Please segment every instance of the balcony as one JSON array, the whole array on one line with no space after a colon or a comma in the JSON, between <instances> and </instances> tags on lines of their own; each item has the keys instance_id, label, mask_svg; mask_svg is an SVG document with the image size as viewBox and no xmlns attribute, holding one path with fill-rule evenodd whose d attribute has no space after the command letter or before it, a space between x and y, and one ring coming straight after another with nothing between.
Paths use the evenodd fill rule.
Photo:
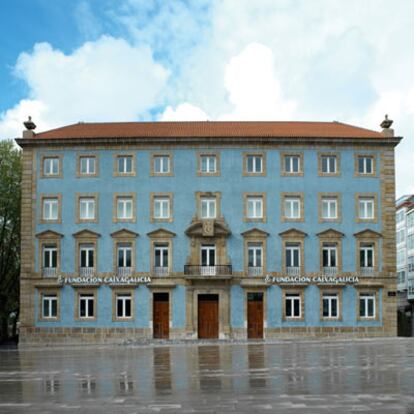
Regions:
<instances>
[{"instance_id":1,"label":"balcony","mask_svg":"<svg viewBox=\"0 0 414 414\"><path fill-rule=\"evenodd\" d=\"M264 275L263 274L263 267L250 267L249 265L248 270L248 276L255 277Z\"/></svg>"},{"instance_id":2,"label":"balcony","mask_svg":"<svg viewBox=\"0 0 414 414\"><path fill-rule=\"evenodd\" d=\"M188 276L205 276L209 277L224 276L232 276L232 266L230 265L203 266L198 265L184 265L184 274Z\"/></svg>"},{"instance_id":3,"label":"balcony","mask_svg":"<svg viewBox=\"0 0 414 414\"><path fill-rule=\"evenodd\" d=\"M300 267L296 266L298 267L288 267L286 268L286 272L288 276L299 276L300 274Z\"/></svg>"},{"instance_id":4,"label":"balcony","mask_svg":"<svg viewBox=\"0 0 414 414\"><path fill-rule=\"evenodd\" d=\"M169 268L166 266L164 266L158 267L157 266L153 268L153 272L155 276L162 277L168 276L169 274Z\"/></svg>"},{"instance_id":5,"label":"balcony","mask_svg":"<svg viewBox=\"0 0 414 414\"><path fill-rule=\"evenodd\" d=\"M83 277L87 277L94 276L95 274L95 268L93 267L80 267L79 270L79 275Z\"/></svg>"},{"instance_id":6,"label":"balcony","mask_svg":"<svg viewBox=\"0 0 414 414\"><path fill-rule=\"evenodd\" d=\"M117 276L122 277L128 277L132 275L132 267L118 267L117 270Z\"/></svg>"},{"instance_id":7,"label":"balcony","mask_svg":"<svg viewBox=\"0 0 414 414\"><path fill-rule=\"evenodd\" d=\"M370 277L374 276L374 268L372 267L361 267L359 271L360 276L365 277Z\"/></svg>"},{"instance_id":8,"label":"balcony","mask_svg":"<svg viewBox=\"0 0 414 414\"><path fill-rule=\"evenodd\" d=\"M57 268L49 267L42 269L42 276L48 278L57 277Z\"/></svg>"},{"instance_id":9,"label":"balcony","mask_svg":"<svg viewBox=\"0 0 414 414\"><path fill-rule=\"evenodd\" d=\"M339 268L330 266L326 266L322 268L323 275L328 276L336 276L338 273L338 269Z\"/></svg>"}]
</instances>

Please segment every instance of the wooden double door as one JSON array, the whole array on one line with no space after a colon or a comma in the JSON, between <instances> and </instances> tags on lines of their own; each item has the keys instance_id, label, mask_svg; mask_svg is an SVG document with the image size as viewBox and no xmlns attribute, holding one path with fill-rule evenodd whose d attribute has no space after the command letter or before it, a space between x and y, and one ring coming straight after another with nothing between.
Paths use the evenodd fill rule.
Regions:
<instances>
[{"instance_id":1,"label":"wooden double door","mask_svg":"<svg viewBox=\"0 0 414 414\"><path fill-rule=\"evenodd\" d=\"M203 339L217 339L219 336L219 295L215 294L198 294L198 338Z\"/></svg>"},{"instance_id":2,"label":"wooden double door","mask_svg":"<svg viewBox=\"0 0 414 414\"><path fill-rule=\"evenodd\" d=\"M159 292L161 293L153 293L153 337L157 339L168 339L169 337L169 293Z\"/></svg>"},{"instance_id":3,"label":"wooden double door","mask_svg":"<svg viewBox=\"0 0 414 414\"><path fill-rule=\"evenodd\" d=\"M263 339L263 293L259 292L249 292L247 295L247 335L249 339Z\"/></svg>"}]
</instances>

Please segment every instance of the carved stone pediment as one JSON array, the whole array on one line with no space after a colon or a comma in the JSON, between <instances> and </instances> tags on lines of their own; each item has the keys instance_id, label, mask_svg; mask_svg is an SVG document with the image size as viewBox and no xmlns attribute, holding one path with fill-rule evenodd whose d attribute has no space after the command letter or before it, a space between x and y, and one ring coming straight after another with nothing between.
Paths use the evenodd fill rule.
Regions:
<instances>
[{"instance_id":1,"label":"carved stone pediment","mask_svg":"<svg viewBox=\"0 0 414 414\"><path fill-rule=\"evenodd\" d=\"M151 238L161 238L159 239L166 238L171 238L176 236L177 235L173 232L169 230L163 228L159 228L159 229L147 233L147 236Z\"/></svg>"},{"instance_id":2,"label":"carved stone pediment","mask_svg":"<svg viewBox=\"0 0 414 414\"><path fill-rule=\"evenodd\" d=\"M370 229L365 229L361 231L353 234L357 238L381 238L383 237L381 233L375 231Z\"/></svg>"},{"instance_id":3,"label":"carved stone pediment","mask_svg":"<svg viewBox=\"0 0 414 414\"><path fill-rule=\"evenodd\" d=\"M307 236L307 233L304 232L298 229L292 228L279 233L279 234L281 237L286 238L303 238Z\"/></svg>"},{"instance_id":4,"label":"carved stone pediment","mask_svg":"<svg viewBox=\"0 0 414 414\"><path fill-rule=\"evenodd\" d=\"M207 237L226 237L230 236L231 232L228 227L226 223L223 219L213 220L215 219L209 219L207 220L196 220L192 222L185 232L187 236L194 238Z\"/></svg>"},{"instance_id":5,"label":"carved stone pediment","mask_svg":"<svg viewBox=\"0 0 414 414\"><path fill-rule=\"evenodd\" d=\"M51 230L47 230L36 234L36 237L40 239L64 238L64 235L55 231Z\"/></svg>"},{"instance_id":6,"label":"carved stone pediment","mask_svg":"<svg viewBox=\"0 0 414 414\"><path fill-rule=\"evenodd\" d=\"M98 233L91 230L85 229L83 229L73 234L73 237L78 238L83 238L88 239L99 238L101 235Z\"/></svg>"},{"instance_id":7,"label":"carved stone pediment","mask_svg":"<svg viewBox=\"0 0 414 414\"><path fill-rule=\"evenodd\" d=\"M241 235L245 238L250 238L254 239L261 238L267 238L269 235L269 233L265 231L258 228L253 228L251 229L250 229L241 233Z\"/></svg>"},{"instance_id":8,"label":"carved stone pediment","mask_svg":"<svg viewBox=\"0 0 414 414\"><path fill-rule=\"evenodd\" d=\"M139 234L130 230L124 228L111 233L111 237L116 238L135 238L139 236Z\"/></svg>"},{"instance_id":9,"label":"carved stone pediment","mask_svg":"<svg viewBox=\"0 0 414 414\"><path fill-rule=\"evenodd\" d=\"M332 228L330 228L328 229L317 233L317 236L321 238L334 238L336 239L341 238L345 236L344 233L341 232Z\"/></svg>"}]
</instances>

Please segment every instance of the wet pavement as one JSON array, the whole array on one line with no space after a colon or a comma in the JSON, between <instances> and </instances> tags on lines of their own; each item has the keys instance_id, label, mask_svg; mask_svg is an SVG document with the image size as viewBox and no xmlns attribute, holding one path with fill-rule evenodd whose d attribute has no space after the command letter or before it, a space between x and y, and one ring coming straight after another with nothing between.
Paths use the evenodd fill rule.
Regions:
<instances>
[{"instance_id":1,"label":"wet pavement","mask_svg":"<svg viewBox=\"0 0 414 414\"><path fill-rule=\"evenodd\" d=\"M105 346L69 348L36 348L19 351L15 349L0 349L0 413L90 413L94 412L111 413L224 413L331 413L370 412L378 414L407 413L414 414L414 337L383 340L279 342L271 344L255 343L227 344L184 344L153 346Z\"/></svg>"}]
</instances>

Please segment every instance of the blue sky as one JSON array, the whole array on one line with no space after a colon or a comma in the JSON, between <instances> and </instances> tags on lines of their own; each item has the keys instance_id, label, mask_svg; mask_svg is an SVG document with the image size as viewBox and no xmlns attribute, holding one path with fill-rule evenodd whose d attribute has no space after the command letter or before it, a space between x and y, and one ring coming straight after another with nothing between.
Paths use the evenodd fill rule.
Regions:
<instances>
[{"instance_id":1,"label":"blue sky","mask_svg":"<svg viewBox=\"0 0 414 414\"><path fill-rule=\"evenodd\" d=\"M338 120L378 130L385 113L394 119L396 132L406 138L397 151L398 194L414 191L411 166L414 147L410 138L414 133L414 54L411 49L414 36L414 1L404 0L392 4L387 0L216 0L171 0L167 1L131 0L3 0L0 15L0 139L19 136L24 118L31 114L40 130L80 121L183 120Z\"/></svg>"}]
</instances>

